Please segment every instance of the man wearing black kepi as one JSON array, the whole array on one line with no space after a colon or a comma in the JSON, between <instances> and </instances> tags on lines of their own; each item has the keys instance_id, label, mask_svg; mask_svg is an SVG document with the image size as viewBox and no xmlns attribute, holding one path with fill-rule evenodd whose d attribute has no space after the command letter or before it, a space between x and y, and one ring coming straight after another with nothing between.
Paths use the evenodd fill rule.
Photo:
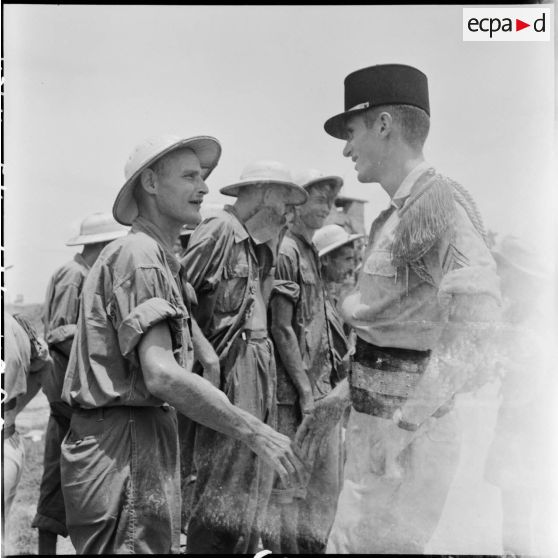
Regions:
<instances>
[{"instance_id":1,"label":"man wearing black kepi","mask_svg":"<svg viewBox=\"0 0 558 558\"><path fill-rule=\"evenodd\" d=\"M356 352L348 383L341 383L303 422L296 437L307 454L317 450L320 438L349 398L352 406L347 431L347 457L344 485L327 551L341 553L423 553L440 517L459 459L459 435L453 409L455 394L476 387L483 381L477 371L482 369L486 341L499 314L499 285L494 261L486 244L481 217L469 193L459 184L435 171L425 160L422 151L429 129L430 111L427 78L421 71L406 65L390 64L368 67L350 74L345 81L345 111L325 122L325 132L346 142L342 155L352 158L360 183L379 183L390 197L390 205L372 224L369 241L356 289L341 303L341 317L357 331Z\"/></svg>"}]
</instances>

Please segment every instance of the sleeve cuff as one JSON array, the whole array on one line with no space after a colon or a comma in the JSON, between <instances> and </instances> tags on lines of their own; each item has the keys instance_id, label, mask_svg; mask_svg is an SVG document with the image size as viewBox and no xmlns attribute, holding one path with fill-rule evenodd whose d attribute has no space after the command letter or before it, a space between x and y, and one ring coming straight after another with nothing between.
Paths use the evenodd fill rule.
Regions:
<instances>
[{"instance_id":1,"label":"sleeve cuff","mask_svg":"<svg viewBox=\"0 0 558 558\"><path fill-rule=\"evenodd\" d=\"M161 298L151 298L141 303L132 310L129 315L124 318L118 330L118 337L120 349L123 356L129 355L137 346L143 335L152 327L162 321L168 321L170 326L174 345L177 335L182 331L182 320L185 316L182 310L170 304L168 301Z\"/></svg>"},{"instance_id":2,"label":"sleeve cuff","mask_svg":"<svg viewBox=\"0 0 558 558\"><path fill-rule=\"evenodd\" d=\"M273 284L272 295L281 295L285 297L291 301L296 304L298 302L300 295L300 286L296 283L292 281L284 280L275 280Z\"/></svg>"}]
</instances>

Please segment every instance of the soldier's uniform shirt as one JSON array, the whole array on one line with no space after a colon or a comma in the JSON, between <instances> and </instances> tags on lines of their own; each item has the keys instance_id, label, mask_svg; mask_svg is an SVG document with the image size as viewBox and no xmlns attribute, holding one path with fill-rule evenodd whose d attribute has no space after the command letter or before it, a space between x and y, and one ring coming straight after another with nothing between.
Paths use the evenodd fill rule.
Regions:
<instances>
[{"instance_id":1,"label":"soldier's uniform shirt","mask_svg":"<svg viewBox=\"0 0 558 558\"><path fill-rule=\"evenodd\" d=\"M181 279L180 266L157 227L140 216L133 223L130 233L107 246L92 267L83 287L78 323L63 389L63 399L74 408L70 430L62 445L61 471L70 537L78 553L119 553L123 552L158 553L178 552L180 541L180 483L176 411L148 392L136 349L144 334L159 322L166 322L169 326L175 360L188 373L192 371L193 353L187 284Z\"/></svg>"},{"instance_id":2,"label":"soldier's uniform shirt","mask_svg":"<svg viewBox=\"0 0 558 558\"><path fill-rule=\"evenodd\" d=\"M55 271L48 284L44 308L43 321L45 328L45 339L48 343L53 363L52 371L43 383L43 388L51 405L51 411L45 436L44 464L36 515L32 522L32 527L51 532L63 536L67 536L65 509L60 480L60 449L62 441L69 427L71 408L61 400L63 382L68 362L70 346L75 334L79 305L79 299L84 282L90 267L79 252L73 259Z\"/></svg>"}]
</instances>

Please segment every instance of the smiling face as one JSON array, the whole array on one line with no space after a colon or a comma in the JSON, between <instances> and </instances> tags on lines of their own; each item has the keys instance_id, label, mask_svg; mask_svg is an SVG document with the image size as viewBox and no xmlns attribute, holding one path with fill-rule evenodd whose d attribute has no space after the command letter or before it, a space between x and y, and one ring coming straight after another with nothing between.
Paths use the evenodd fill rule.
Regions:
<instances>
[{"instance_id":1,"label":"smiling face","mask_svg":"<svg viewBox=\"0 0 558 558\"><path fill-rule=\"evenodd\" d=\"M308 200L302 205L298 207L298 213L299 217L302 221L309 229L316 230L322 227L331 210L335 195L335 191L332 185L325 183L319 183L315 186L308 187Z\"/></svg>"},{"instance_id":2,"label":"smiling face","mask_svg":"<svg viewBox=\"0 0 558 558\"><path fill-rule=\"evenodd\" d=\"M176 223L196 225L201 221L200 208L204 196L208 193L208 189L202 177L202 169L198 158L193 151L186 149L181 149L172 152L161 159L152 167L155 175L156 193L156 202L159 212L166 218Z\"/></svg>"},{"instance_id":3,"label":"smiling face","mask_svg":"<svg viewBox=\"0 0 558 558\"><path fill-rule=\"evenodd\" d=\"M345 127L346 139L346 144L343 151L344 157L350 157L355 164L355 168L359 182L365 183L376 182L381 182L382 170L382 163L386 153L386 141L379 133L381 125L377 117L371 125L369 116L368 124L364 113L360 113L353 116L348 119Z\"/></svg>"}]
</instances>

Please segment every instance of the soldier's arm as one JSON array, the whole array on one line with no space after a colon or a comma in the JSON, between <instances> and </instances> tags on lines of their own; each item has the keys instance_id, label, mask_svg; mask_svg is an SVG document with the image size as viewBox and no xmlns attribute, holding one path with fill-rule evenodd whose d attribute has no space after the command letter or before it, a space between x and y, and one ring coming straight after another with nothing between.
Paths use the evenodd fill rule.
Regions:
<instances>
[{"instance_id":1,"label":"soldier's arm","mask_svg":"<svg viewBox=\"0 0 558 558\"><path fill-rule=\"evenodd\" d=\"M446 312L439 341L433 349L428 366L412 395L401 409L400 418L402 426L412 429L421 424L457 393L475 382L479 370L490 367L490 359L486 356L500 316L499 285L495 264L487 247L462 208L457 207L454 235L441 244L438 264L443 271L438 294L441 306Z\"/></svg>"},{"instance_id":2,"label":"soldier's arm","mask_svg":"<svg viewBox=\"0 0 558 558\"><path fill-rule=\"evenodd\" d=\"M293 452L290 440L285 436L277 432L252 415L233 405L225 395L203 378L193 373L188 373L174 360L170 331L167 323L159 322L148 330L142 337L138 346L138 354L146 385L149 391L155 396L175 406L178 411L201 424L245 443L278 473L285 485L289 486L296 476L303 478L304 465Z\"/></svg>"},{"instance_id":3,"label":"soldier's arm","mask_svg":"<svg viewBox=\"0 0 558 558\"><path fill-rule=\"evenodd\" d=\"M271 333L282 363L294 384L299 396L300 407L303 414L310 413L314 407L314 402L311 385L305 369L295 332L292 327L294 304L284 296L277 294L272 297L270 304L271 308Z\"/></svg>"}]
</instances>

